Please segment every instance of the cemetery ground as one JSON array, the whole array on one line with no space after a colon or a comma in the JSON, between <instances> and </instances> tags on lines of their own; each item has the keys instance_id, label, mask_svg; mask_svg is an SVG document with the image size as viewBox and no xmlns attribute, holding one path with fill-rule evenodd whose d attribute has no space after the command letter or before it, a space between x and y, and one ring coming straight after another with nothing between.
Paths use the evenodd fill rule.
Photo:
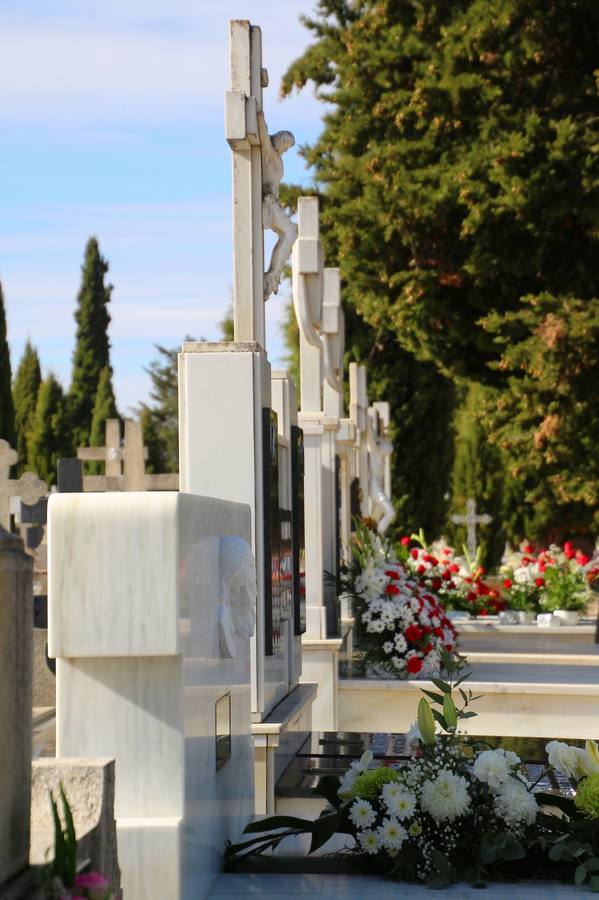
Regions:
<instances>
[{"instance_id":1,"label":"cemetery ground","mask_svg":"<svg viewBox=\"0 0 599 900\"><path fill-rule=\"evenodd\" d=\"M471 896L488 882L485 897L566 897L599 889L599 640L591 584L599 571L598 562L570 544L524 547L505 556L505 571L493 583L479 564L479 538L494 517L471 496L453 518L468 528L464 552L416 534L388 538L396 513L392 485L393 425L389 397L373 399L367 362L346 361L341 270L325 264L319 197L299 196L295 222L280 195L285 153L295 140L290 131L268 132L261 31L244 19L230 22L230 86L225 95L225 136L231 152L233 205L233 341L184 341L178 359L179 472L149 474L141 422L105 416L103 446L79 446L74 457L61 459L52 490L32 472L10 477L19 455L6 440L0 446L0 899L137 900L264 897ZM299 356L299 378L271 368L266 340L264 304L277 289L289 257ZM273 250L265 252L264 230L275 233Z\"/></svg>"}]
</instances>

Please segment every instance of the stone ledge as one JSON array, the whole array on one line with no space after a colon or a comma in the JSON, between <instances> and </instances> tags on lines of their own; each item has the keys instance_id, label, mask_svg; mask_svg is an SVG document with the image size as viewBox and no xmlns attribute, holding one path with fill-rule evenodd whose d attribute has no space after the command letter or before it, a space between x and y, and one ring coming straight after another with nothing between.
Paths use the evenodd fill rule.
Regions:
<instances>
[{"instance_id":1,"label":"stone ledge","mask_svg":"<svg viewBox=\"0 0 599 900\"><path fill-rule=\"evenodd\" d=\"M275 707L263 722L251 724L251 733L254 738L263 735L279 735L306 705L316 697L318 684L310 682L300 684Z\"/></svg>"}]
</instances>

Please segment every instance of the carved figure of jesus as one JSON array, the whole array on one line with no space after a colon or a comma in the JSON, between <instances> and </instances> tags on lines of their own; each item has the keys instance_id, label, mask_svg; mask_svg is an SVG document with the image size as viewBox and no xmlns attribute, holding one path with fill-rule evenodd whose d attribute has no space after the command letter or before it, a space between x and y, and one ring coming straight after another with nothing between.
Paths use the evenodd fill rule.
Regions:
<instances>
[{"instance_id":1,"label":"carved figure of jesus","mask_svg":"<svg viewBox=\"0 0 599 900\"><path fill-rule=\"evenodd\" d=\"M264 114L258 112L258 125L261 149L263 194L262 207L262 221L264 229L269 229L277 234L278 239L272 252L269 268L264 276L264 299L266 302L270 294L278 292L282 271L297 236L297 227L279 204L279 186L284 174L282 155L296 143L293 134L288 131L281 131L269 136Z\"/></svg>"},{"instance_id":2,"label":"carved figure of jesus","mask_svg":"<svg viewBox=\"0 0 599 900\"><path fill-rule=\"evenodd\" d=\"M377 523L378 530L381 534L385 532L395 517L395 511L392 503L384 490L384 474L386 459L392 453L393 445L389 440L377 436L369 415L367 425L367 445L370 457L370 479L369 490L373 507L370 513Z\"/></svg>"}]
</instances>

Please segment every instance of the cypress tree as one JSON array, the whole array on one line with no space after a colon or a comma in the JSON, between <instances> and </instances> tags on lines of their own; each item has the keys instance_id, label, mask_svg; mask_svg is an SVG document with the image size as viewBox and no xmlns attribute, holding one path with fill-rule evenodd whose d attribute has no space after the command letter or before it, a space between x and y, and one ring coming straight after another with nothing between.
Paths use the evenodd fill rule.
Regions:
<instances>
[{"instance_id":1,"label":"cypress tree","mask_svg":"<svg viewBox=\"0 0 599 900\"><path fill-rule=\"evenodd\" d=\"M82 271L82 281L77 300L78 305L75 314L77 328L69 402L75 447L89 442L93 411L101 373L104 368L110 369L110 345L108 335L110 316L107 309L113 287L104 283L105 276L108 271L108 263L101 255L97 239L93 236L87 243Z\"/></svg>"},{"instance_id":2,"label":"cypress tree","mask_svg":"<svg viewBox=\"0 0 599 900\"><path fill-rule=\"evenodd\" d=\"M34 422L38 392L42 380L40 362L37 351L28 339L14 379L13 394L15 413L16 449L19 455L19 471L23 471L28 468L27 444L28 436L32 430Z\"/></svg>"},{"instance_id":3,"label":"cypress tree","mask_svg":"<svg viewBox=\"0 0 599 900\"><path fill-rule=\"evenodd\" d=\"M2 286L0 282L0 439L6 440L13 448L15 444L15 419L11 383L11 372L10 355L7 337L7 331Z\"/></svg>"},{"instance_id":4,"label":"cypress tree","mask_svg":"<svg viewBox=\"0 0 599 900\"><path fill-rule=\"evenodd\" d=\"M101 370L93 411L90 432L90 447L103 447L105 440L105 423L108 418L118 418L118 415L109 366ZM90 468L90 474L100 474L102 467L101 463L91 463Z\"/></svg>"},{"instance_id":5,"label":"cypress tree","mask_svg":"<svg viewBox=\"0 0 599 900\"><path fill-rule=\"evenodd\" d=\"M39 387L33 428L28 437L28 459L30 467L45 481L50 485L56 481L58 458L70 456L73 452L69 419L66 399L60 384L51 372Z\"/></svg>"},{"instance_id":6,"label":"cypress tree","mask_svg":"<svg viewBox=\"0 0 599 900\"><path fill-rule=\"evenodd\" d=\"M451 513L465 514L467 499L471 497L476 500L478 514L487 513L493 517L489 525L477 527L477 543L481 550L481 562L487 567L499 563L505 544L506 535L503 525L503 496L504 478L502 458L496 446L490 443L485 427L482 407L483 387L472 381L465 391L462 403L457 411L455 419L456 433L455 456L451 479ZM466 542L466 526L453 524L449 518L447 524L447 536L458 550Z\"/></svg>"}]
</instances>

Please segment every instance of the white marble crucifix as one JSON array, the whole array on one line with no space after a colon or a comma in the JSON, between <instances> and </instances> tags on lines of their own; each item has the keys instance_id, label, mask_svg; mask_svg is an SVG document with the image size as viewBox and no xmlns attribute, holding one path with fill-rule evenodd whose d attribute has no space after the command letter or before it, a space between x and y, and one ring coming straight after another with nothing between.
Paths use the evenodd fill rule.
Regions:
<instances>
[{"instance_id":1,"label":"white marble crucifix","mask_svg":"<svg viewBox=\"0 0 599 900\"><path fill-rule=\"evenodd\" d=\"M17 495L26 505L35 503L48 492L47 485L32 472L25 472L17 481L9 478L10 469L18 460L18 455L5 440L0 440L0 527L10 532L10 498Z\"/></svg>"},{"instance_id":2,"label":"white marble crucifix","mask_svg":"<svg viewBox=\"0 0 599 900\"><path fill-rule=\"evenodd\" d=\"M236 341L257 342L265 349L265 325L264 302L273 293L277 293L282 271L297 235L297 229L279 203L279 187L284 171L282 156L295 142L293 134L287 130L269 134L264 115L262 91L268 84L268 73L262 66L261 30L246 20L233 20L230 24L230 90L225 93L225 118L226 138L232 151L234 269L233 284L234 306L234 336ZM277 237L268 268L264 272L264 244L263 229L273 230Z\"/></svg>"},{"instance_id":3,"label":"white marble crucifix","mask_svg":"<svg viewBox=\"0 0 599 900\"><path fill-rule=\"evenodd\" d=\"M467 544L468 552L472 560L474 560L477 552L476 530L477 524L486 525L493 521L491 516L487 514L476 515L476 500L473 498L468 498L466 504L466 515L452 515L451 519L454 524L465 524L467 528Z\"/></svg>"}]
</instances>

